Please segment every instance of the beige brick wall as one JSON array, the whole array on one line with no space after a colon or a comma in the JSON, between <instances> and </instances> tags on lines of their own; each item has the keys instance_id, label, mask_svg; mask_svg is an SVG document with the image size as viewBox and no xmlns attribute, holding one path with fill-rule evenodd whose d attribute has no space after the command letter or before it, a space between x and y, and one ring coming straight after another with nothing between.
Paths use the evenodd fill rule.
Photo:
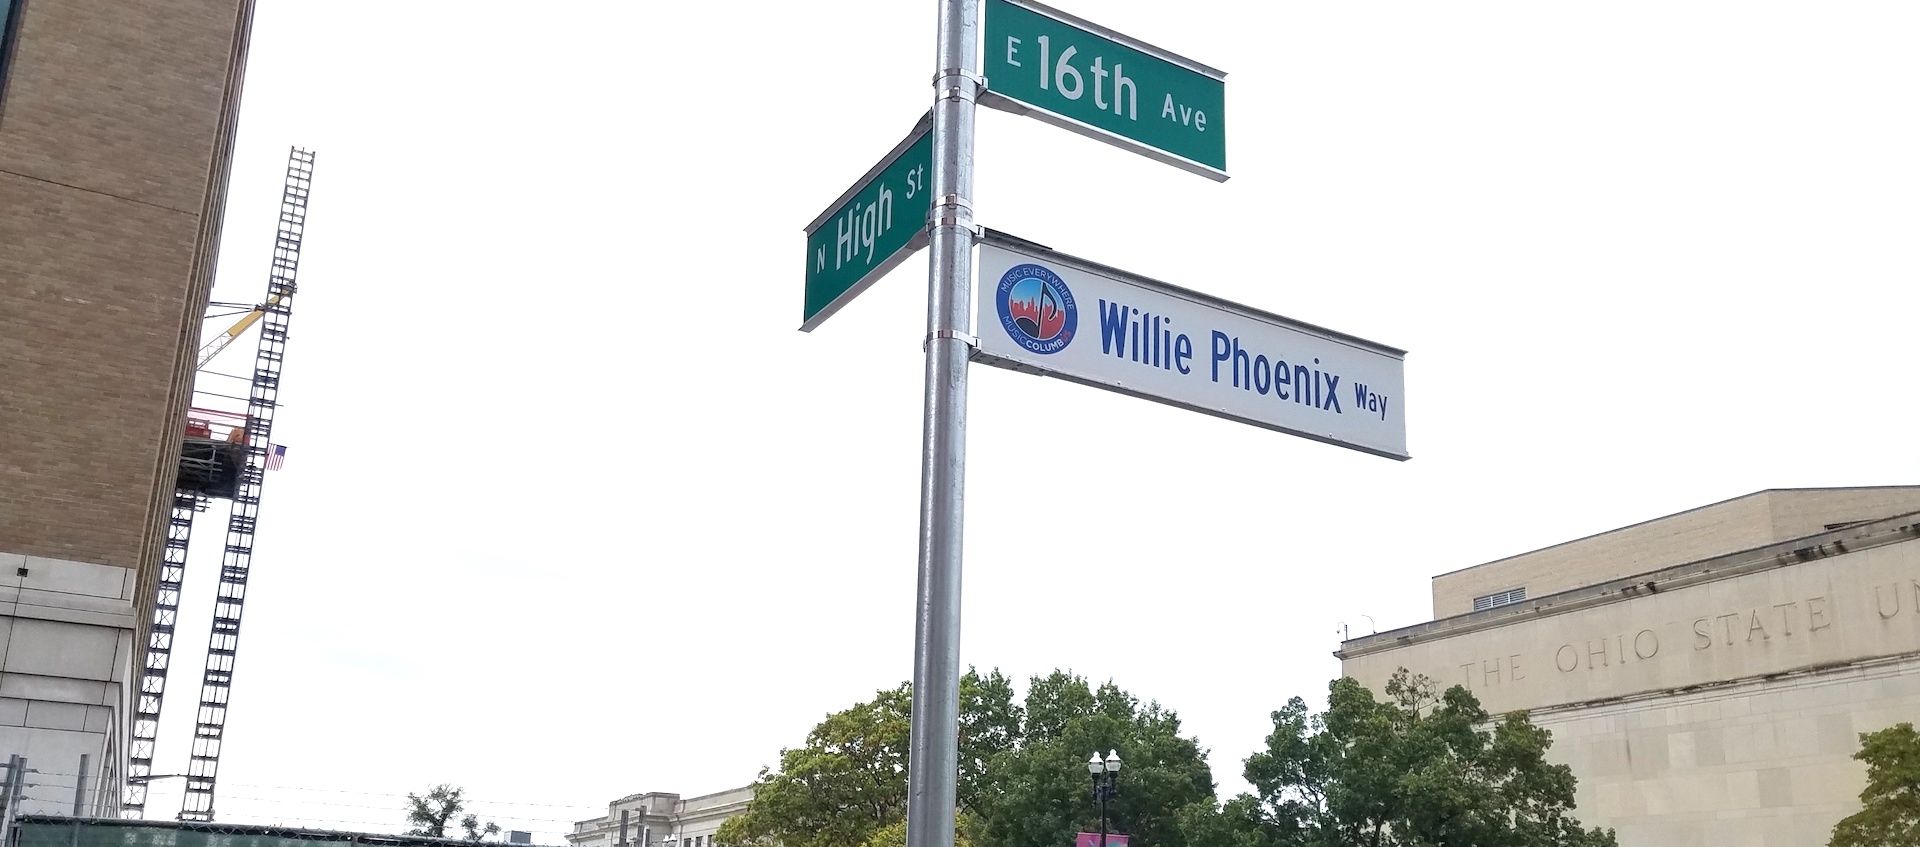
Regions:
<instances>
[{"instance_id":1,"label":"beige brick wall","mask_svg":"<svg viewBox=\"0 0 1920 847\"><path fill-rule=\"evenodd\" d=\"M4 100L0 105L0 170L196 216L200 215L226 81L237 0L30 0L25 7ZM177 274L155 287L183 292L187 281Z\"/></svg>"},{"instance_id":2,"label":"beige brick wall","mask_svg":"<svg viewBox=\"0 0 1920 847\"><path fill-rule=\"evenodd\" d=\"M1798 489L1765 491L1434 577L1432 582L1434 618L1471 613L1474 598L1523 586L1531 599L1567 590L1818 533L1829 524L1876 519L1920 510L1920 487L1902 486L1835 489Z\"/></svg>"},{"instance_id":3,"label":"beige brick wall","mask_svg":"<svg viewBox=\"0 0 1920 847\"><path fill-rule=\"evenodd\" d=\"M155 459L171 429L164 418L181 345L177 330L197 220L194 216L0 173L0 267L0 366L8 374L0 411L0 551L135 568L146 545ZM172 293L156 283L173 279Z\"/></svg>"},{"instance_id":4,"label":"beige brick wall","mask_svg":"<svg viewBox=\"0 0 1920 847\"><path fill-rule=\"evenodd\" d=\"M142 586L150 586L170 493L192 356L210 278L209 203L225 178L216 156L225 131L239 0L33 0L24 6L11 66L0 96L0 245L0 385L0 551L141 569Z\"/></svg>"}]
</instances>

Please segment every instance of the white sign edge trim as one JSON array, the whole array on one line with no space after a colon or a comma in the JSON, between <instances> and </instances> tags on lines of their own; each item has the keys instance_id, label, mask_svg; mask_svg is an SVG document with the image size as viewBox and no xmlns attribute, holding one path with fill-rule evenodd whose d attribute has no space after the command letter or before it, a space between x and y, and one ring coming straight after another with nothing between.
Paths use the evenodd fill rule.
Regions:
<instances>
[{"instance_id":1,"label":"white sign edge trim","mask_svg":"<svg viewBox=\"0 0 1920 847\"><path fill-rule=\"evenodd\" d=\"M1018 6L1055 21L1112 41L1199 74L1224 82L1226 72L1118 32L1074 15L1053 8L1032 0L1003 0L1009 4Z\"/></svg>"},{"instance_id":2,"label":"white sign edge trim","mask_svg":"<svg viewBox=\"0 0 1920 847\"><path fill-rule=\"evenodd\" d=\"M1407 351L1336 330L1330 329L1127 271L1056 251L1043 245L998 230L984 229L977 243L1020 254L1042 261L1054 261L1087 273L1103 276L1210 308L1317 336L1326 340L1405 362Z\"/></svg>"},{"instance_id":3,"label":"white sign edge trim","mask_svg":"<svg viewBox=\"0 0 1920 847\"><path fill-rule=\"evenodd\" d=\"M1226 171L1163 150L1057 113L1050 110L992 90L989 78L989 88L981 93L978 104L1012 114L1026 116L1082 136L1093 139L1222 183L1231 178Z\"/></svg>"},{"instance_id":4,"label":"white sign edge trim","mask_svg":"<svg viewBox=\"0 0 1920 847\"><path fill-rule=\"evenodd\" d=\"M1410 460L1412 455L1373 448L1309 431L1281 426L1245 417L1215 408L1170 399L1160 395L1144 393L1117 382L1108 382L1066 374L976 350L970 358L976 362L1002 369L1038 376L1047 377L1100 389L1166 406L1199 413L1229 421L1371 455L1402 461Z\"/></svg>"}]
</instances>

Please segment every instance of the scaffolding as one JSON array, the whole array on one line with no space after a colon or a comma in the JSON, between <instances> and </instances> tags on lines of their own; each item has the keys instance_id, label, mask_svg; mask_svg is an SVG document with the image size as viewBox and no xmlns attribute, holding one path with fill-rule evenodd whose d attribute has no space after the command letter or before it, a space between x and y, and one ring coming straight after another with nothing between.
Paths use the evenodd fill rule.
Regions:
<instances>
[{"instance_id":1,"label":"scaffolding","mask_svg":"<svg viewBox=\"0 0 1920 847\"><path fill-rule=\"evenodd\" d=\"M128 781L123 797L123 815L135 818L143 816L147 791L146 779L151 776L161 708L168 674L194 514L206 507L206 500L186 491L175 491L163 552L163 559L149 635L141 686L136 699L127 777Z\"/></svg>"},{"instance_id":2,"label":"scaffolding","mask_svg":"<svg viewBox=\"0 0 1920 847\"><path fill-rule=\"evenodd\" d=\"M284 359L314 159L313 153L295 148L290 154L271 269L247 407L246 457L230 513L182 807L179 817L181 821L211 821L220 755L239 640L263 480L271 448L270 438Z\"/></svg>"},{"instance_id":3,"label":"scaffolding","mask_svg":"<svg viewBox=\"0 0 1920 847\"><path fill-rule=\"evenodd\" d=\"M139 695L136 704L126 784L122 792L122 817L143 818L177 622L194 513L205 510L209 499L231 499L226 536L180 820L194 822L212 821L218 770L264 478L274 447L270 441L284 358L314 160L313 152L296 148L290 150L266 299L256 310L260 333L245 415L198 409L189 412ZM215 423L228 423L224 437L216 437ZM238 333L230 331L221 348Z\"/></svg>"}]
</instances>

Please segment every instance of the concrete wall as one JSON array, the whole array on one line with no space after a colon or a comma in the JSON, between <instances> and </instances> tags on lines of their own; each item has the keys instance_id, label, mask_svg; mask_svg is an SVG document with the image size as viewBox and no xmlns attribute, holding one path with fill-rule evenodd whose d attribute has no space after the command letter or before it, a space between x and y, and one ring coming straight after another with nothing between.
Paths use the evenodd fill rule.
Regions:
<instances>
[{"instance_id":1,"label":"concrete wall","mask_svg":"<svg viewBox=\"0 0 1920 847\"><path fill-rule=\"evenodd\" d=\"M13 5L20 21L7 74L0 84L0 301L0 541L0 601L0 629L8 638L0 671L0 754L36 750L59 761L46 764L30 753L32 768L72 772L82 751L117 780L126 750L128 690L136 686L190 389L197 338L211 280L244 58L246 0L31 0Z\"/></svg>"},{"instance_id":2,"label":"concrete wall","mask_svg":"<svg viewBox=\"0 0 1920 847\"><path fill-rule=\"evenodd\" d=\"M1433 577L1433 611L1436 619L1473 612L1473 598L1525 586L1528 597L1537 597L1671 566L1816 534L1832 524L1872 520L1920 510L1920 486L1825 489L1798 489L1765 491Z\"/></svg>"},{"instance_id":3,"label":"concrete wall","mask_svg":"<svg viewBox=\"0 0 1920 847\"><path fill-rule=\"evenodd\" d=\"M1465 684L1493 713L1529 709L1555 734L1554 757L1572 766L1581 783L1579 816L1585 823L1619 828L1625 845L1823 845L1832 825L1854 809L1865 771L1850 759L1859 733L1920 717L1920 529L1908 515L1529 601L1526 605L1466 615L1356 639L1342 646L1343 671L1378 691L1400 666L1447 684Z\"/></svg>"},{"instance_id":4,"label":"concrete wall","mask_svg":"<svg viewBox=\"0 0 1920 847\"><path fill-rule=\"evenodd\" d=\"M127 726L137 653L133 612L134 572L125 568L0 553L0 753L25 755L40 787L27 796L26 812L68 813L82 754L89 758L88 786L114 786L124 774ZM107 801L102 814L117 808L117 790L91 792L90 801Z\"/></svg>"}]
</instances>

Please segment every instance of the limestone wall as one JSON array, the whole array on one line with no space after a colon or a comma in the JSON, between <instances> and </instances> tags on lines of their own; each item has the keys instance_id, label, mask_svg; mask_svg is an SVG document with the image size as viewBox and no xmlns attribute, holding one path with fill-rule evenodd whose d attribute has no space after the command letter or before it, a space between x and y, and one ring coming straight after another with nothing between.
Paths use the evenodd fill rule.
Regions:
<instances>
[{"instance_id":1,"label":"limestone wall","mask_svg":"<svg viewBox=\"0 0 1920 847\"><path fill-rule=\"evenodd\" d=\"M1382 682L1401 665L1447 684L1467 684L1491 710L1498 711L1593 701L1830 665L1920 652L1920 540L1907 542L1663 590L1645 591L1579 608L1524 610L1485 625L1412 637L1402 643L1390 632L1349 643L1343 671L1372 686Z\"/></svg>"},{"instance_id":2,"label":"limestone wall","mask_svg":"<svg viewBox=\"0 0 1920 847\"><path fill-rule=\"evenodd\" d=\"M1857 734L1920 718L1920 659L1906 659L1586 708L1550 710L1534 717L1555 735L1551 760L1570 765L1579 779L1577 816L1585 823L1616 828L1620 844L1635 847L1824 847L1835 823L1858 809L1857 793L1865 786L1865 766L1850 758L1858 746Z\"/></svg>"},{"instance_id":3,"label":"limestone wall","mask_svg":"<svg viewBox=\"0 0 1920 847\"><path fill-rule=\"evenodd\" d=\"M1865 770L1851 759L1859 734L1920 716L1920 530L1902 518L1824 534L1799 547L1789 544L1662 571L1644 582L1616 582L1546 598L1533 605L1453 618L1347 642L1343 670L1377 691L1399 667L1472 689L1490 711L1533 710L1537 721L1555 733L1554 758L1570 765L1580 781L1579 816L1586 823L1619 828L1623 845L1823 846L1833 824L1856 808Z\"/></svg>"}]
</instances>

